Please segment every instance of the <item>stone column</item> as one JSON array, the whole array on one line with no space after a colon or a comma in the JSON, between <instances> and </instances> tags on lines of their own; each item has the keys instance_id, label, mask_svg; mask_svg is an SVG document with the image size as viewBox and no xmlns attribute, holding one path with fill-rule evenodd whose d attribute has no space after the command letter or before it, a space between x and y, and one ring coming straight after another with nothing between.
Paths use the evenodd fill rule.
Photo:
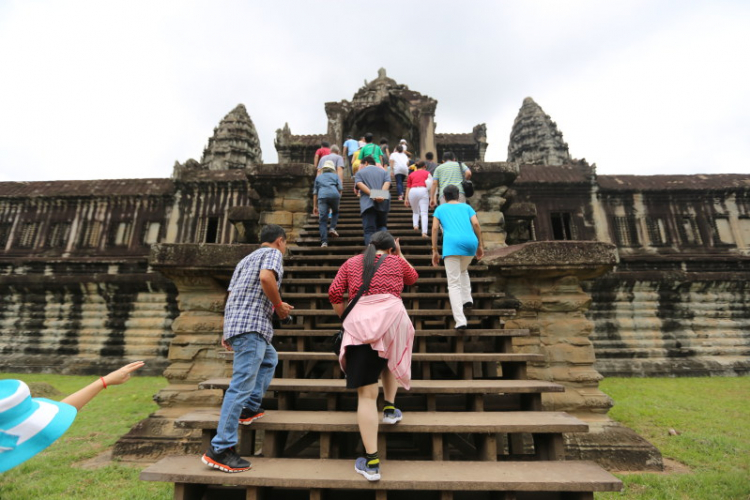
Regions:
<instances>
[{"instance_id":1,"label":"stone column","mask_svg":"<svg viewBox=\"0 0 750 500\"><path fill-rule=\"evenodd\" d=\"M544 362L528 366L529 378L556 382L565 386L565 393L543 394L544 410L568 412L588 422L590 433L566 435L566 452L571 457L596 461L605 467L623 470L662 470L661 455L655 447L629 429L609 419L606 414L613 404L612 400L597 387L603 377L594 369L595 353L590 337L595 325L584 315L591 304L591 296L582 289L581 282L600 276L612 269L619 259L615 246L609 243L573 241L544 241L491 249L483 260L496 278L495 289L504 293L506 305L511 305L518 310L516 317L506 322L505 327L511 329L528 329L531 336L515 338L513 342L516 352L544 355Z\"/></svg>"},{"instance_id":2,"label":"stone column","mask_svg":"<svg viewBox=\"0 0 750 500\"><path fill-rule=\"evenodd\" d=\"M477 212L477 216L481 226L486 249L493 248L506 247L506 240L505 219L502 211L506 203L507 194L519 171L518 165L514 163L500 162L477 162L470 166L472 173L472 179L475 189L475 195L468 201Z\"/></svg>"},{"instance_id":3,"label":"stone column","mask_svg":"<svg viewBox=\"0 0 750 500\"><path fill-rule=\"evenodd\" d=\"M222 354L223 312L227 293L226 289L237 262L257 248L252 245L186 244L159 244L152 246L149 264L173 281L178 291L179 315L172 324L174 335L168 354L169 365L164 374L170 384L153 397L161 409L136 425L116 443L113 456L126 460L153 459L169 454L199 453L200 433L174 427L174 420L192 409L199 407L217 407L221 405L223 391L199 389L197 384L209 378L231 376Z\"/></svg>"},{"instance_id":4,"label":"stone column","mask_svg":"<svg viewBox=\"0 0 750 500\"><path fill-rule=\"evenodd\" d=\"M433 152L437 160L437 153L435 141L435 127L434 116L437 103L436 101L432 101L421 106L419 114L419 137L420 151L418 151L418 156L423 159L424 159L426 152Z\"/></svg>"}]
</instances>

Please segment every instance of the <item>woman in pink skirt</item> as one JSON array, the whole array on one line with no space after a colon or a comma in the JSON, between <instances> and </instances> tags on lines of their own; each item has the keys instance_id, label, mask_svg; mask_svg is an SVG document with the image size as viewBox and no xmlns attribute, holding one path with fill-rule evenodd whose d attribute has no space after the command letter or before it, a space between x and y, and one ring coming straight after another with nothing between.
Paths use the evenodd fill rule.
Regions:
<instances>
[{"instance_id":1,"label":"woman in pink skirt","mask_svg":"<svg viewBox=\"0 0 750 500\"><path fill-rule=\"evenodd\" d=\"M414 335L414 329L400 296L404 285L412 285L418 280L418 273L404 257L397 240L388 232L381 231L372 235L371 241L364 253L350 258L342 265L329 289L329 299L338 315L342 315L346 307L343 296L347 290L350 297L354 297L379 260L385 259L376 271L368 287L343 323L344 332L339 360L342 369L346 374L348 388L356 388L358 393L357 420L366 455L357 459L354 470L370 481L380 480L380 465L377 448L378 422L377 398L378 394L378 378L382 379L385 400L383 418L384 423L394 424L402 419L402 412L394 406L398 383L408 390L410 386L411 372L411 358Z\"/></svg>"}]
</instances>

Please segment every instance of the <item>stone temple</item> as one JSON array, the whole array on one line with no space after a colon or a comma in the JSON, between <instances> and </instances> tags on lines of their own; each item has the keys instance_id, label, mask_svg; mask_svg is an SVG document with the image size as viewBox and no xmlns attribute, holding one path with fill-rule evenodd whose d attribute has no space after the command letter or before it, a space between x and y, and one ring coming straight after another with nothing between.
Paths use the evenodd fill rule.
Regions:
<instances>
[{"instance_id":1,"label":"stone temple","mask_svg":"<svg viewBox=\"0 0 750 500\"><path fill-rule=\"evenodd\" d=\"M545 398L546 405L605 421L611 400L597 389L601 376L740 375L750 371L750 174L700 175L598 175L594 165L572 157L556 123L530 98L524 99L513 125L505 161L485 160L487 143L484 123L463 134L438 132L435 120L437 101L393 80L381 69L377 78L360 87L351 100L325 103L328 130L318 135L294 135L287 123L276 131L277 164L264 163L257 133L247 109L241 104L227 114L214 130L200 159L175 164L172 178L0 183L0 367L3 371L99 374L135 359L147 360L147 373L165 374L171 385L156 396L162 410L118 443L121 456L158 455L154 435L173 436L167 451L196 449L196 434L173 429L172 422L180 410L217 397L210 390L190 388L204 379L226 373L226 365L217 350L225 288L234 265L257 240L261 226L272 223L284 226L292 241L303 238L312 207L313 155L322 140L341 145L346 136L370 132L394 144L404 137L418 157L451 151L472 168L477 192L470 201L483 224L492 284L519 313L504 326L530 329L533 339L513 341L518 350L543 354L546 361L530 365L529 376L565 383L565 396ZM599 446L580 442L578 450Z\"/></svg>"}]
</instances>

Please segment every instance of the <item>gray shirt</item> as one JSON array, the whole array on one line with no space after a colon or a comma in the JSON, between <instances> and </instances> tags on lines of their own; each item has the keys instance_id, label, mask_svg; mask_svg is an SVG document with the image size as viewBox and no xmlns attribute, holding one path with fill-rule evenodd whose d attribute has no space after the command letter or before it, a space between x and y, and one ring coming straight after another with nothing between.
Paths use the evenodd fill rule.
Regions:
<instances>
[{"instance_id":1,"label":"gray shirt","mask_svg":"<svg viewBox=\"0 0 750 500\"><path fill-rule=\"evenodd\" d=\"M386 182L390 182L390 176L383 168L373 165L368 165L367 167L359 169L355 176L355 185L360 182L364 184L370 189L381 189ZM370 208L374 207L376 211L384 212L388 212L390 208L390 200L385 200L379 203L374 202L368 195L362 192L360 198L360 214Z\"/></svg>"},{"instance_id":2,"label":"gray shirt","mask_svg":"<svg viewBox=\"0 0 750 500\"><path fill-rule=\"evenodd\" d=\"M339 167L343 169L344 165L343 157L335 153L331 153L320 158L317 168L320 169L324 166L326 161L332 161L334 165L338 170Z\"/></svg>"}]
</instances>

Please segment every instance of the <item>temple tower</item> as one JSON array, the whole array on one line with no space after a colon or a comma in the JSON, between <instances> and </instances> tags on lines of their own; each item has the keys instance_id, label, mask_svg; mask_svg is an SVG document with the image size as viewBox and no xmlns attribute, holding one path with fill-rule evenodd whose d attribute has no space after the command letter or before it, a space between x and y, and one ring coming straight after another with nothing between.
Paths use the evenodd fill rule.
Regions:
<instances>
[{"instance_id":1,"label":"temple tower","mask_svg":"<svg viewBox=\"0 0 750 500\"><path fill-rule=\"evenodd\" d=\"M214 129L214 135L210 138L202 156L201 165L208 170L218 170L243 169L252 164L262 164L260 143L256 129L244 105L239 104L223 118L218 127Z\"/></svg>"},{"instance_id":2,"label":"temple tower","mask_svg":"<svg viewBox=\"0 0 750 500\"><path fill-rule=\"evenodd\" d=\"M508 146L508 162L517 161L524 164L551 165L563 165L571 160L567 145L562 138L562 133L557 129L557 125L551 119L531 97L525 98L513 125Z\"/></svg>"}]
</instances>

